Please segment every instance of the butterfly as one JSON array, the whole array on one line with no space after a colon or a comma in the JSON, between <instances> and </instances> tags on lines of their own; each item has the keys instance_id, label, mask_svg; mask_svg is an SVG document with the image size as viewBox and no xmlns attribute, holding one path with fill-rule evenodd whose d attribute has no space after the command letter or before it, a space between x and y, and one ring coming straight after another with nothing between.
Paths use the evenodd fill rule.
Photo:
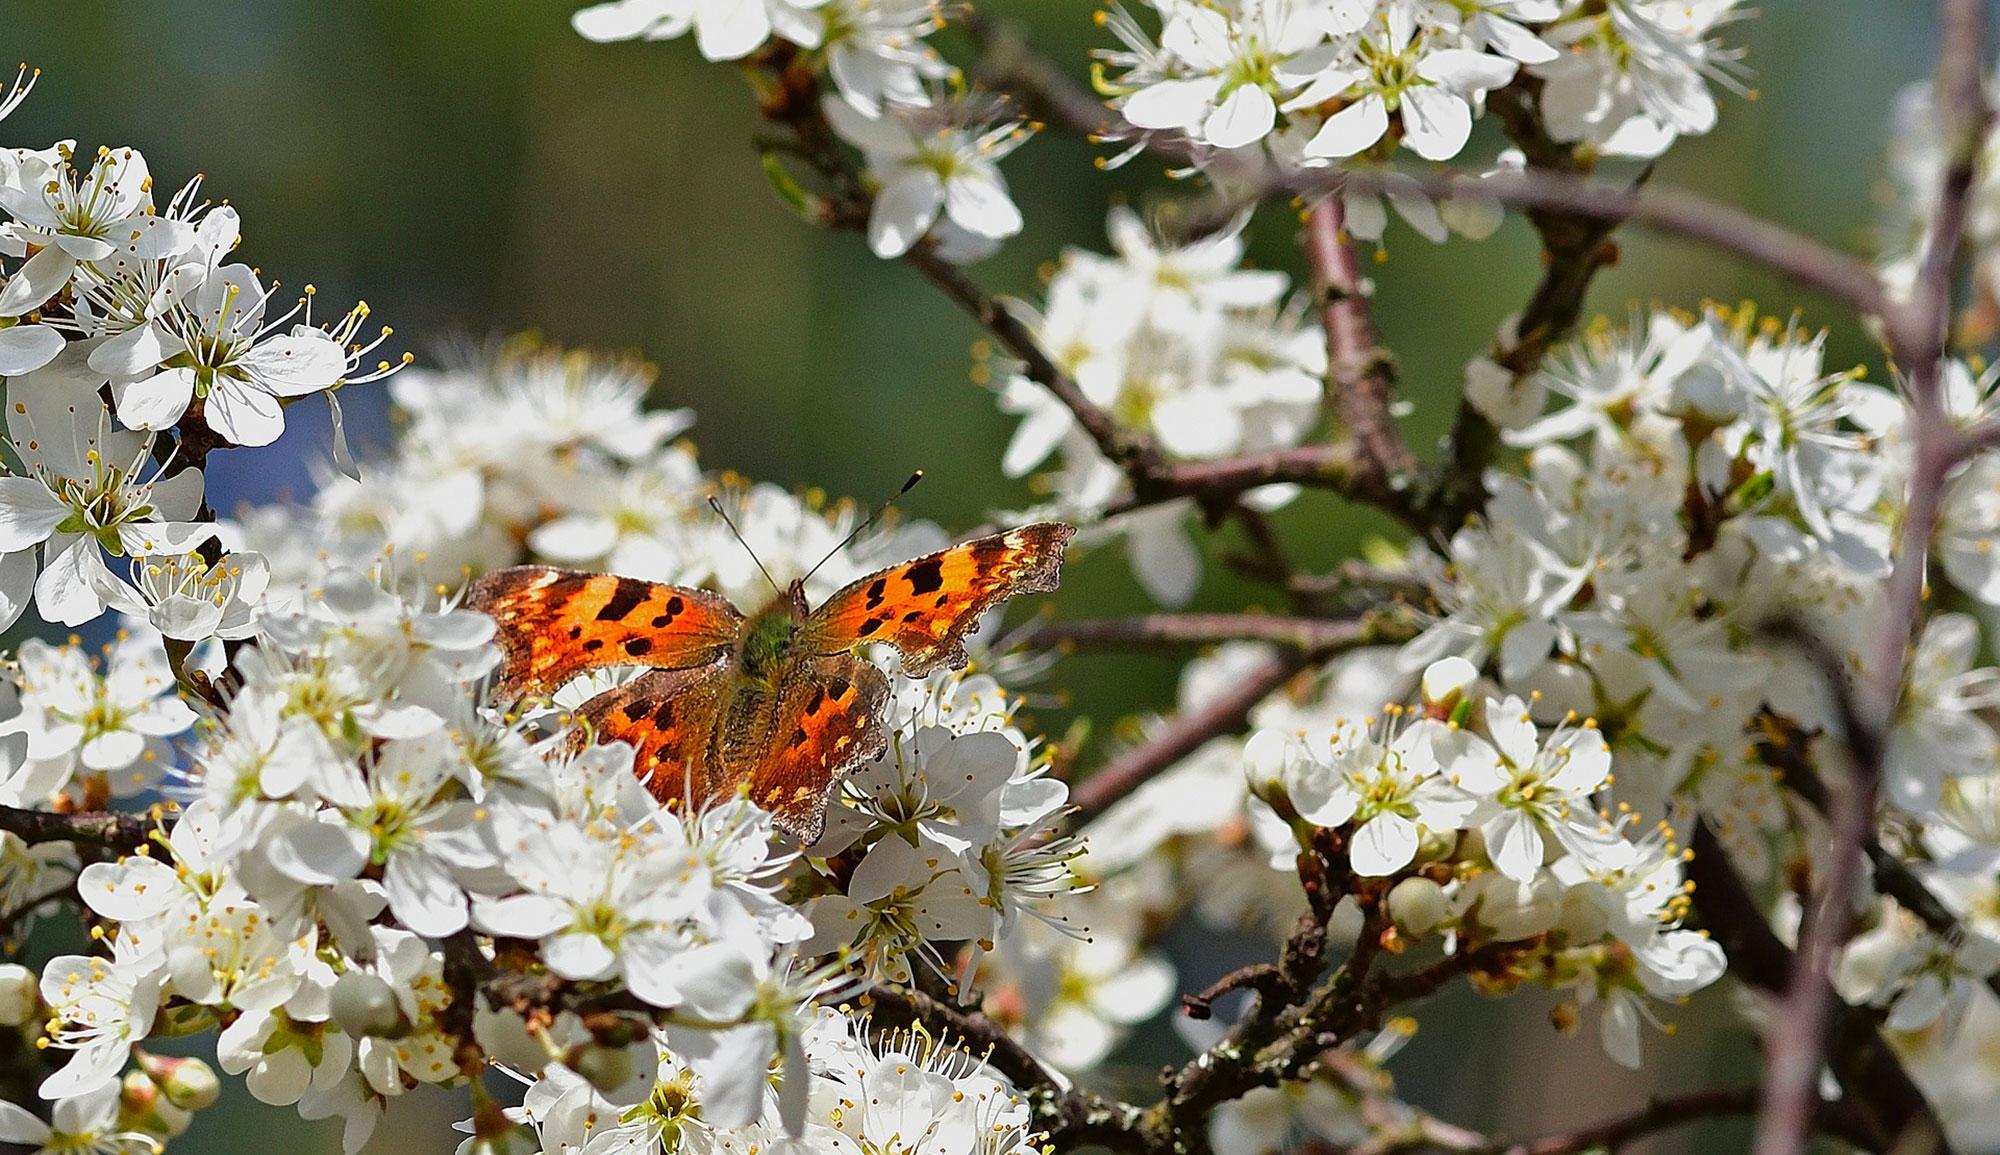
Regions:
<instances>
[{"instance_id":1,"label":"butterfly","mask_svg":"<svg viewBox=\"0 0 2000 1155\"><path fill-rule=\"evenodd\" d=\"M651 667L649 672L589 699L578 709L580 741L627 741L636 749L635 768L663 804L704 803L741 790L773 815L777 827L806 846L819 839L827 797L848 771L884 751L888 737L883 714L891 693L887 677L855 650L877 642L895 649L908 677L967 664L963 639L986 610L1017 594L1054 591L1073 526L1038 523L966 542L861 578L812 609L801 578L747 618L717 593L618 576L535 565L489 572L472 583L465 604L496 619L505 662L496 691L505 698L552 692L581 673L618 664Z\"/></svg>"}]
</instances>

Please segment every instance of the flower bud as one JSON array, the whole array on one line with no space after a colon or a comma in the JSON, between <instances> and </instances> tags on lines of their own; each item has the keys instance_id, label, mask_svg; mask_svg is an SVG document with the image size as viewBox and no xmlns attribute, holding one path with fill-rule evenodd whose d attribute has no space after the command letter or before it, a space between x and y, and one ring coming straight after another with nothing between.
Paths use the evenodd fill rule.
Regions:
<instances>
[{"instance_id":1,"label":"flower bud","mask_svg":"<svg viewBox=\"0 0 2000 1155\"><path fill-rule=\"evenodd\" d=\"M637 1070L629 1048L590 1045L584 1047L571 1065L573 1070L600 1092L608 1094L623 1086L633 1078Z\"/></svg>"},{"instance_id":2,"label":"flower bud","mask_svg":"<svg viewBox=\"0 0 2000 1155\"><path fill-rule=\"evenodd\" d=\"M1546 401L1547 390L1539 375L1518 376L1490 358L1474 358L1465 366L1463 394L1466 402L1501 429L1520 429L1538 417Z\"/></svg>"},{"instance_id":3,"label":"flower bud","mask_svg":"<svg viewBox=\"0 0 2000 1155\"><path fill-rule=\"evenodd\" d=\"M138 1065L158 1087L171 1104L188 1111L198 1111L214 1104L220 1096L221 1085L213 1069L199 1058L162 1056L141 1051L136 1053Z\"/></svg>"},{"instance_id":4,"label":"flower bud","mask_svg":"<svg viewBox=\"0 0 2000 1155\"><path fill-rule=\"evenodd\" d=\"M1590 887L1574 887L1564 893L1562 910L1556 928L1573 944L1583 944L1601 939L1609 930L1609 920L1603 908L1589 893Z\"/></svg>"},{"instance_id":5,"label":"flower bud","mask_svg":"<svg viewBox=\"0 0 2000 1155\"><path fill-rule=\"evenodd\" d=\"M1288 798L1285 782L1285 772L1292 759L1292 741L1289 735L1275 730L1258 730L1244 747L1244 771L1251 794L1271 805L1281 816L1287 818L1296 813Z\"/></svg>"},{"instance_id":6,"label":"flower bud","mask_svg":"<svg viewBox=\"0 0 2000 1155\"><path fill-rule=\"evenodd\" d=\"M143 1129L165 1138L174 1138L186 1132L192 1124L193 1118L192 1112L179 1107L162 1097L155 1102L151 1118Z\"/></svg>"},{"instance_id":7,"label":"flower bud","mask_svg":"<svg viewBox=\"0 0 2000 1155\"><path fill-rule=\"evenodd\" d=\"M390 985L378 976L364 971L348 971L337 978L330 995L330 1015L342 1031L357 1039L368 1037L397 1038L409 1033L411 1025Z\"/></svg>"},{"instance_id":8,"label":"flower bud","mask_svg":"<svg viewBox=\"0 0 2000 1155\"><path fill-rule=\"evenodd\" d=\"M128 1117L142 1119L151 1114L154 1108L162 1099L159 1086L142 1070L129 1070L123 1075L120 1086L120 1103L122 1112Z\"/></svg>"},{"instance_id":9,"label":"flower bud","mask_svg":"<svg viewBox=\"0 0 2000 1155\"><path fill-rule=\"evenodd\" d=\"M36 1013L39 1007L38 984L33 972L17 964L0 964L0 1026L17 1027L26 1024Z\"/></svg>"},{"instance_id":10,"label":"flower bud","mask_svg":"<svg viewBox=\"0 0 2000 1155\"><path fill-rule=\"evenodd\" d=\"M1408 937L1419 938L1433 930L1448 916L1448 903L1442 887L1430 879L1419 876L1404 879L1391 890L1387 898L1389 914L1399 930Z\"/></svg>"},{"instance_id":11,"label":"flower bud","mask_svg":"<svg viewBox=\"0 0 2000 1155\"><path fill-rule=\"evenodd\" d=\"M1326 922L1326 933L1329 943L1340 949L1351 949L1352 944L1357 941L1365 924L1365 916L1351 894L1343 897L1335 907Z\"/></svg>"}]
</instances>

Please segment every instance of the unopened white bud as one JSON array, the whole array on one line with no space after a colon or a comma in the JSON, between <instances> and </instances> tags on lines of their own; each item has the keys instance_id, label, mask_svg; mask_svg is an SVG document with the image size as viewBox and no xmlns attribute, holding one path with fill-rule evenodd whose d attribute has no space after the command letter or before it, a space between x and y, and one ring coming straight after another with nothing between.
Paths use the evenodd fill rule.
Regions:
<instances>
[{"instance_id":1,"label":"unopened white bud","mask_svg":"<svg viewBox=\"0 0 2000 1155\"><path fill-rule=\"evenodd\" d=\"M16 1027L26 1024L36 1012L39 1005L36 975L27 968L17 964L0 964L0 1026Z\"/></svg>"},{"instance_id":2,"label":"unopened white bud","mask_svg":"<svg viewBox=\"0 0 2000 1155\"><path fill-rule=\"evenodd\" d=\"M1284 814L1292 809L1286 800L1285 773L1292 756L1292 742L1288 735L1276 730L1258 730L1244 747L1244 771L1250 792Z\"/></svg>"},{"instance_id":3,"label":"unopened white bud","mask_svg":"<svg viewBox=\"0 0 2000 1155\"><path fill-rule=\"evenodd\" d=\"M369 1037L395 1038L407 1033L410 1027L394 991L386 981L375 975L364 971L350 971L337 978L329 999L331 1016L342 1031L357 1039Z\"/></svg>"},{"instance_id":4,"label":"unopened white bud","mask_svg":"<svg viewBox=\"0 0 2000 1155\"><path fill-rule=\"evenodd\" d=\"M1353 944L1358 940L1367 920L1352 895L1343 896L1326 921L1326 933L1329 943L1339 949L1351 949Z\"/></svg>"},{"instance_id":5,"label":"unopened white bud","mask_svg":"<svg viewBox=\"0 0 2000 1155\"><path fill-rule=\"evenodd\" d=\"M1520 377L1491 359L1481 357L1468 362L1465 368L1464 396L1466 401L1496 426L1503 429L1520 429L1539 416L1546 401L1547 391L1539 376L1532 374Z\"/></svg>"},{"instance_id":6,"label":"unopened white bud","mask_svg":"<svg viewBox=\"0 0 2000 1155\"><path fill-rule=\"evenodd\" d=\"M199 1058L162 1056L140 1051L136 1056L140 1067L160 1089L165 1098L175 1106L188 1111L198 1111L214 1104L220 1096L221 1084L213 1069Z\"/></svg>"},{"instance_id":7,"label":"unopened white bud","mask_svg":"<svg viewBox=\"0 0 2000 1155\"><path fill-rule=\"evenodd\" d=\"M591 1045L585 1047L572 1065L575 1071L600 1092L607 1093L613 1092L631 1080L637 1069L628 1048Z\"/></svg>"},{"instance_id":8,"label":"unopened white bud","mask_svg":"<svg viewBox=\"0 0 2000 1155\"><path fill-rule=\"evenodd\" d=\"M1422 679L1422 694L1427 703L1445 703L1466 692L1478 679L1478 669L1465 658L1453 656L1432 663L1425 669Z\"/></svg>"},{"instance_id":9,"label":"unopened white bud","mask_svg":"<svg viewBox=\"0 0 2000 1155\"><path fill-rule=\"evenodd\" d=\"M1421 937L1437 927L1447 917L1449 904L1442 887L1428 878L1417 876L1404 879L1391 890L1387 898L1389 914L1399 931L1412 938Z\"/></svg>"}]
</instances>

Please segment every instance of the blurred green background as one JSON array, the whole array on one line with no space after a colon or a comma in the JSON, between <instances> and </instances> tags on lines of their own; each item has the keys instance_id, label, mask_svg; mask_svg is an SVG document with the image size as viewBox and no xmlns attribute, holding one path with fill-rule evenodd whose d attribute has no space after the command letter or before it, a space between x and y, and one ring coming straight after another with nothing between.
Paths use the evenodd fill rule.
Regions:
<instances>
[{"instance_id":1,"label":"blurred green background","mask_svg":"<svg viewBox=\"0 0 2000 1155\"><path fill-rule=\"evenodd\" d=\"M696 407L705 461L785 484L873 497L920 465L930 472L910 511L958 528L1029 498L996 464L1011 423L967 377L974 327L904 268L874 260L856 238L807 228L772 197L748 140L757 120L735 68L703 62L690 41L593 46L570 33L571 2L157 0L147 3L0 3L0 55L43 68L41 87L0 130L4 144L40 147L57 138L142 148L163 191L198 172L245 217L244 258L289 285L317 284L323 306L364 297L421 359L441 340L535 327L559 342L638 351L659 365L658 402ZM1655 177L1764 213L1845 247L1866 248L1877 212L1893 95L1930 68L1932 4L1906 0L1772 0L1727 32L1755 71L1756 99L1724 96L1721 128L1672 150ZM1465 1123L1519 1136L1594 1118L1637 1101L1648 1085L1682 1089L1750 1076L1743 1043L1703 1029L1648 1041L1648 1074L1628 1077L1603 1059L1592 1031L1563 1039L1522 999L1503 1010L1460 995L1431 1005L1421 1034L1397 1064L1409 1096ZM1532 234L1516 220L1488 243L1434 246L1395 226L1377 276L1380 326L1399 358L1414 442L1427 450L1448 418L1462 363L1524 299L1539 270ZM974 273L994 291L1034 297L1039 267L1070 245L1101 248L1108 199L1143 201L1172 188L1151 163L1103 174L1086 143L1046 133L1006 163L1028 230ZM1630 303L1754 300L1832 327L1831 364L1878 360L1848 317L1821 299L1713 253L1626 232L1621 263L1598 281L1591 309L1623 318ZM321 410L306 405L278 446L218 455L211 474L218 507L303 493L327 448ZM1101 719L1169 703L1173 664L1133 657L1074 658L1055 678ZM338 1132L244 1100L202 1114L184 1149L220 1153L267 1149L278 1135L297 1152L339 1151ZM1301 562L1331 565L1384 522L1312 494L1277 519ZM982 10L1016 19L1081 76L1088 49L1106 42L1082 0L982 0ZM1144 609L1121 558L1108 551L1071 567L1059 605L1077 616ZM429 1095L390 1116L371 1152L449 1152L458 1104ZM1260 219L1252 252L1258 264L1302 274L1285 212ZM346 393L363 450L387 437L379 389ZM1236 608L1260 596L1211 568L1199 604ZM1210 938L1182 954L1189 985L1231 964ZM1722 1125L1670 1149L1740 1148L1741 1132ZM1160 1031L1136 1048L1134 1071L1172 1058L1171 1041ZM1685 1017L1697 1026L1728 998L1718 987ZM1480 135L1467 156L1490 156L1497 142ZM962 62L964 45L947 34L939 43Z\"/></svg>"}]
</instances>

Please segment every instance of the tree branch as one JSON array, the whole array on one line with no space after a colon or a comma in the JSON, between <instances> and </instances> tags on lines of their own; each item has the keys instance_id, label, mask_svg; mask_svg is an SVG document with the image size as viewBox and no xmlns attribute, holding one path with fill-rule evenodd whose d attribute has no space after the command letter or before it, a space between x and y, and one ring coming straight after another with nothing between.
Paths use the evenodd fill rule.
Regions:
<instances>
[{"instance_id":1,"label":"tree branch","mask_svg":"<svg viewBox=\"0 0 2000 1155\"><path fill-rule=\"evenodd\" d=\"M1508 207L1547 209L1586 219L1633 224L1731 253L1848 303L1860 313L1887 318L1894 311L1872 269L1861 260L1789 228L1697 194L1667 189L1637 189L1560 172L1533 169L1475 177L1461 172L1411 170L1394 173L1400 191L1410 182L1434 199L1484 198ZM1391 188L1387 176L1366 171L1298 174L1265 187L1254 200L1289 194L1310 200L1344 191L1384 194ZM1196 234L1216 231L1232 222L1245 206L1242 201L1232 201L1191 216L1185 229Z\"/></svg>"},{"instance_id":2,"label":"tree branch","mask_svg":"<svg viewBox=\"0 0 2000 1155\"><path fill-rule=\"evenodd\" d=\"M1800 946L1784 999L1768 1041L1766 1086L1754 1152L1758 1155L1799 1155L1809 1135L1811 1105L1836 1001L1831 969L1854 924L1852 893L1874 825L1885 743L1905 681L1908 649L1919 628L1929 545L1941 512L1945 485L1965 446L1945 411L1941 386L1956 260L1966 224L1979 153L1992 116L1985 99L1986 0L1946 0L1936 89L1947 145L1946 167L1929 241L1909 304L1880 308L1892 353L1907 369L1914 428L1914 463L1898 544L1858 703L1845 703L1852 772L1828 808L1831 853L1800 932Z\"/></svg>"},{"instance_id":3,"label":"tree branch","mask_svg":"<svg viewBox=\"0 0 2000 1155\"><path fill-rule=\"evenodd\" d=\"M1430 1114L1403 1107L1404 1119L1378 1131L1374 1137L1349 1151L1346 1155L1390 1155L1425 1150L1438 1150L1461 1155L1583 1155L1588 1152L1616 1152L1639 1140L1700 1121L1755 1115L1759 1093L1757 1087L1711 1089L1652 1099L1645 1105L1584 1128L1514 1143L1504 1143L1440 1120ZM1849 1112L1839 1104L1821 1104L1815 1129L1865 1147L1866 1141Z\"/></svg>"},{"instance_id":4,"label":"tree branch","mask_svg":"<svg viewBox=\"0 0 2000 1155\"><path fill-rule=\"evenodd\" d=\"M147 844L157 826L157 817L108 811L87 811L68 814L0 805L0 831L15 835L30 845L62 841L74 842L78 847L110 855L130 853Z\"/></svg>"},{"instance_id":5,"label":"tree branch","mask_svg":"<svg viewBox=\"0 0 2000 1155\"><path fill-rule=\"evenodd\" d=\"M1599 270L1615 262L1617 250L1608 238L1620 222L1530 206L1524 213L1541 240L1544 267L1543 276L1508 332L1497 336L1487 356L1518 384L1539 369L1550 349L1576 326L1589 287ZM1431 520L1441 527L1455 527L1485 504L1484 476L1499 450L1498 429L1471 401L1462 397L1426 495ZM1556 141L1548 135L1539 118L1540 79L1525 74L1489 97L1488 110L1499 118L1533 169L1583 175L1590 170L1589 155L1575 144Z\"/></svg>"},{"instance_id":6,"label":"tree branch","mask_svg":"<svg viewBox=\"0 0 2000 1155\"><path fill-rule=\"evenodd\" d=\"M1083 825L1213 738L1243 727L1250 712L1266 697L1312 663L1314 657L1298 651L1288 651L1275 656L1241 677L1231 689L1202 708L1175 717L1144 743L1122 753L1085 778L1072 793L1079 810L1075 823Z\"/></svg>"},{"instance_id":7,"label":"tree branch","mask_svg":"<svg viewBox=\"0 0 2000 1155\"><path fill-rule=\"evenodd\" d=\"M1870 1015L1841 1004L1834 1046L1826 1058L1855 1112L1855 1123L1873 1140L1865 1146L1873 1150L1899 1149L1898 1144L1912 1137L1930 1143L1934 1155L1950 1155L1941 1125L1924 1097L1880 1035ZM1705 820L1697 823L1689 844L1695 855L1686 865L1701 923L1726 953L1730 975L1772 996L1784 990L1794 969L1793 956L1768 925L1758 905Z\"/></svg>"},{"instance_id":8,"label":"tree branch","mask_svg":"<svg viewBox=\"0 0 2000 1155\"><path fill-rule=\"evenodd\" d=\"M1306 212L1301 244L1311 273L1328 351L1327 397L1340 418L1344 438L1360 470L1354 482L1360 490L1388 497L1410 488L1416 482L1417 462L1397 429L1390 408L1394 390L1393 357L1382 344L1362 282L1359 266L1346 232L1343 200L1328 196Z\"/></svg>"},{"instance_id":9,"label":"tree branch","mask_svg":"<svg viewBox=\"0 0 2000 1155\"><path fill-rule=\"evenodd\" d=\"M1348 649L1381 637L1381 623L1369 618L1323 619L1248 613L1183 614L1161 613L1124 618L1036 623L1021 631L1019 644L1029 648L1156 649L1163 646L1201 646L1233 641L1260 641L1304 651L1334 651Z\"/></svg>"}]
</instances>

